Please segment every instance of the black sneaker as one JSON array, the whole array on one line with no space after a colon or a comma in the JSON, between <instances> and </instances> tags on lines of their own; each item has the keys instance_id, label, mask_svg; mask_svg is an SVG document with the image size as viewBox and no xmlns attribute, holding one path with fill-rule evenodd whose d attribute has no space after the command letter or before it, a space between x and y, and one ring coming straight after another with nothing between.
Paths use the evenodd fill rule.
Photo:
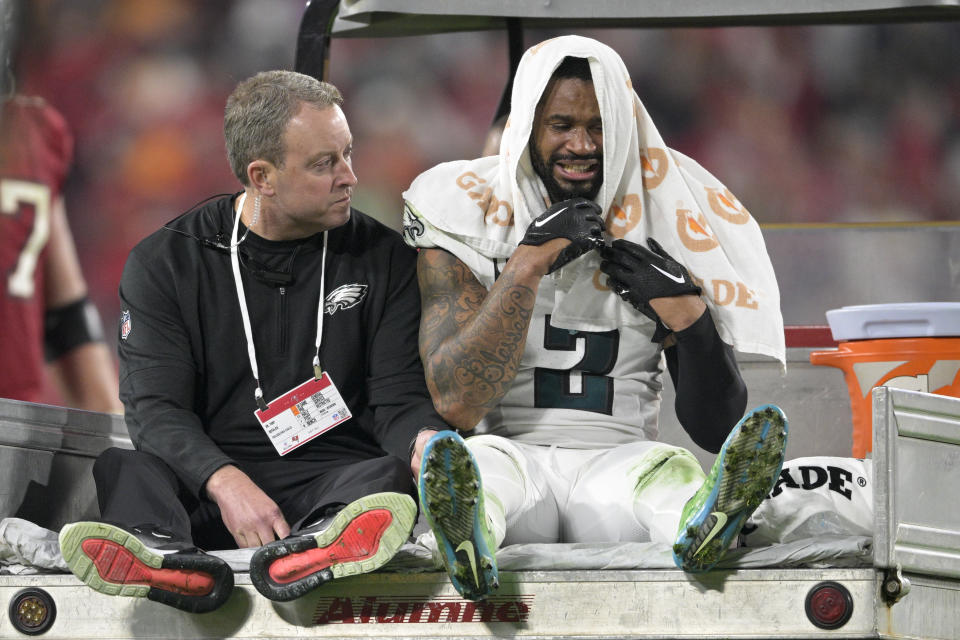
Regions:
<instances>
[{"instance_id":1,"label":"black sneaker","mask_svg":"<svg viewBox=\"0 0 960 640\"><path fill-rule=\"evenodd\" d=\"M336 578L372 572L387 563L410 537L417 515L416 503L409 495L385 492L370 495L352 502L330 519L325 520L318 526L287 538L269 543L255 552L250 562L250 578L257 590L271 601L288 601L300 597L318 586Z\"/></svg>"},{"instance_id":2,"label":"black sneaker","mask_svg":"<svg viewBox=\"0 0 960 640\"><path fill-rule=\"evenodd\" d=\"M87 521L65 525L59 535L61 553L73 574L94 590L107 595L142 597L192 613L204 613L218 608L229 598L234 585L233 572L225 561L192 547L187 548L162 532L150 527L135 527L130 530L108 523Z\"/></svg>"}]
</instances>

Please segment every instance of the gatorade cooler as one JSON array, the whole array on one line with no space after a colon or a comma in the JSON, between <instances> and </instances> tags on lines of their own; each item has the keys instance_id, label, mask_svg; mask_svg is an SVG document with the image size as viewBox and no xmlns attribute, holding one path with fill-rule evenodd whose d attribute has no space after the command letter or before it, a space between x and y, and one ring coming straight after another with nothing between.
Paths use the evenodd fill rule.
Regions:
<instances>
[{"instance_id":1,"label":"gatorade cooler","mask_svg":"<svg viewBox=\"0 0 960 640\"><path fill-rule=\"evenodd\" d=\"M832 366L843 370L851 402L853 428L852 455L862 459L872 448L872 389L879 385L960 397L960 303L941 303L931 302L851 306L827 311L826 316L838 348L834 351L819 351L810 353L810 362L815 365Z\"/></svg>"}]
</instances>

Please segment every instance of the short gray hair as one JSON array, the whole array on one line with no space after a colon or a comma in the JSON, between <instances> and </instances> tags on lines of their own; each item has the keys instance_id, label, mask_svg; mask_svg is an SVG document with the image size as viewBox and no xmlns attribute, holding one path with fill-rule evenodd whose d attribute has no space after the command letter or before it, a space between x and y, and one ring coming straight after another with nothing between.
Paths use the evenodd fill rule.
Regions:
<instances>
[{"instance_id":1,"label":"short gray hair","mask_svg":"<svg viewBox=\"0 0 960 640\"><path fill-rule=\"evenodd\" d=\"M285 153L283 135L288 123L299 110L303 103L319 109L342 105L342 97L337 87L307 75L291 71L277 70L258 73L239 84L228 98L225 109L224 130L228 160L234 173L244 185L248 185L247 167L253 160L262 159L282 168Z\"/></svg>"}]
</instances>

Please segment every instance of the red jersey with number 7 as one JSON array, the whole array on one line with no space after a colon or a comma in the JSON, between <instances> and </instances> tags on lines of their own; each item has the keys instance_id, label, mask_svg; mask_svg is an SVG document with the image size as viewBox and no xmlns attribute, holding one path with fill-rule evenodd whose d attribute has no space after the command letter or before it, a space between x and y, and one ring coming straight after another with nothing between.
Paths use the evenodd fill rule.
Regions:
<instances>
[{"instance_id":1,"label":"red jersey with number 7","mask_svg":"<svg viewBox=\"0 0 960 640\"><path fill-rule=\"evenodd\" d=\"M73 152L73 140L63 116L41 99L17 96L3 102L0 117L0 397L31 401L39 401L44 379L44 284L46 252L54 203L60 198Z\"/></svg>"}]
</instances>

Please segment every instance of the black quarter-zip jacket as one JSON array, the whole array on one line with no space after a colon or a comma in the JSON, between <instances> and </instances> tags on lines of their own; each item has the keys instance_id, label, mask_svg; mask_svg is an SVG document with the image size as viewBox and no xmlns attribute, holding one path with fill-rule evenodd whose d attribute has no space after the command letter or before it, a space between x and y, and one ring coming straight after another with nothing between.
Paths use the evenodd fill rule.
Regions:
<instances>
[{"instance_id":1,"label":"black quarter-zip jacket","mask_svg":"<svg viewBox=\"0 0 960 640\"><path fill-rule=\"evenodd\" d=\"M269 242L251 231L241 245L241 270L264 398L269 402L312 377L321 276L325 279L326 301L320 358L354 417L284 457L339 464L392 454L407 459L411 441L423 426L447 428L430 401L418 352L420 304L416 273L416 255L395 232L355 209L344 226L329 231L326 270L321 268L323 233L295 241ZM140 242L129 254L120 285L122 320L119 342L120 392L133 445L164 460L197 496L211 474L225 464L279 457L255 416L255 387L228 250L236 195L215 199L182 216ZM290 277L270 278L269 273L290 273Z\"/></svg>"}]
</instances>

